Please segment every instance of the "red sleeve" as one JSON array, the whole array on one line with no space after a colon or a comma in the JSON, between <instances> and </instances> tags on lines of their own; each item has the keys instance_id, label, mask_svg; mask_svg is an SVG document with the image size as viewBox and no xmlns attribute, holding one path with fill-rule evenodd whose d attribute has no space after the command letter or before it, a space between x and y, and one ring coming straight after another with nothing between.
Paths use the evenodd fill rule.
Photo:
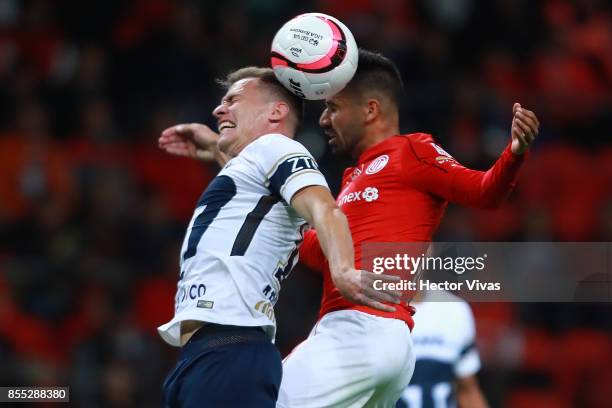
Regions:
<instances>
[{"instance_id":1,"label":"red sleeve","mask_svg":"<svg viewBox=\"0 0 612 408\"><path fill-rule=\"evenodd\" d=\"M316 230L311 229L304 232L304 239L299 249L299 261L306 266L311 269L322 273L326 267L327 260L320 246L317 236Z\"/></svg>"},{"instance_id":2,"label":"red sleeve","mask_svg":"<svg viewBox=\"0 0 612 408\"><path fill-rule=\"evenodd\" d=\"M477 208L495 208L502 204L507 198L515 186L525 155L513 155L509 144L493 166L486 172L473 170L465 167L459 163L431 140L427 141L422 140L410 140L410 155L416 160L407 160L404 167L404 172L407 182L413 187L442 198L450 202Z\"/></svg>"}]
</instances>

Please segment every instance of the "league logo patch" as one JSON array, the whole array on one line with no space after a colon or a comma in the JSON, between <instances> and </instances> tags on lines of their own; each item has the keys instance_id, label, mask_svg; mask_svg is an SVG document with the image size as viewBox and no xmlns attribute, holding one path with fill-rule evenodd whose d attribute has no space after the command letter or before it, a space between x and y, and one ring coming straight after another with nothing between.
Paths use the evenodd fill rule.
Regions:
<instances>
[{"instance_id":1,"label":"league logo patch","mask_svg":"<svg viewBox=\"0 0 612 408\"><path fill-rule=\"evenodd\" d=\"M197 305L198 308L212 309L214 305L214 302L212 301L202 300L198 300Z\"/></svg>"},{"instance_id":2,"label":"league logo patch","mask_svg":"<svg viewBox=\"0 0 612 408\"><path fill-rule=\"evenodd\" d=\"M441 147L434 143L429 143L432 145L439 155L444 156L451 158L453 157Z\"/></svg>"},{"instance_id":3,"label":"league logo patch","mask_svg":"<svg viewBox=\"0 0 612 408\"><path fill-rule=\"evenodd\" d=\"M452 157L448 156L439 156L435 159L438 164L443 164L449 162L453 162L455 161Z\"/></svg>"},{"instance_id":4,"label":"league logo patch","mask_svg":"<svg viewBox=\"0 0 612 408\"><path fill-rule=\"evenodd\" d=\"M366 174L371 175L376 173L380 171L385 167L389 160L389 156L387 155L384 155L380 156L370 163L365 172Z\"/></svg>"}]
</instances>

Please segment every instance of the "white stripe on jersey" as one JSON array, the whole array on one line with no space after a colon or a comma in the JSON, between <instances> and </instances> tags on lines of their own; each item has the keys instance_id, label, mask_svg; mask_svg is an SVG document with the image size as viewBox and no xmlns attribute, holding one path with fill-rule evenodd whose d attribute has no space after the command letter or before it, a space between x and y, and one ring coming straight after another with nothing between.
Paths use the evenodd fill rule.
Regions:
<instances>
[{"instance_id":1,"label":"white stripe on jersey","mask_svg":"<svg viewBox=\"0 0 612 408\"><path fill-rule=\"evenodd\" d=\"M313 158L301 144L280 134L271 134L259 137L228 163L208 186L200 198L188 227L181 251L179 280L175 302L175 315L172 320L158 328L161 337L171 345L180 346L180 321L195 320L221 324L244 326L262 326L272 340L275 334L274 305L278 298L280 284L297 262L297 249L302 239L302 228L306 222L289 206L293 194L311 184L328 187Z\"/></svg>"}]
</instances>

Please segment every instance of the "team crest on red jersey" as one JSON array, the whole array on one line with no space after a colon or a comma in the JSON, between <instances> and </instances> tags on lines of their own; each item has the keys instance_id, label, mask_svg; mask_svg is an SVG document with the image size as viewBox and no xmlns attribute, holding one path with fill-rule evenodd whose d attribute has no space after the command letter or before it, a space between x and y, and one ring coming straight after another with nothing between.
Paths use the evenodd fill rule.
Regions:
<instances>
[{"instance_id":1,"label":"team crest on red jersey","mask_svg":"<svg viewBox=\"0 0 612 408\"><path fill-rule=\"evenodd\" d=\"M380 171L385 167L389 160L389 156L387 155L381 155L370 163L365 172L366 174L371 175L376 173Z\"/></svg>"}]
</instances>

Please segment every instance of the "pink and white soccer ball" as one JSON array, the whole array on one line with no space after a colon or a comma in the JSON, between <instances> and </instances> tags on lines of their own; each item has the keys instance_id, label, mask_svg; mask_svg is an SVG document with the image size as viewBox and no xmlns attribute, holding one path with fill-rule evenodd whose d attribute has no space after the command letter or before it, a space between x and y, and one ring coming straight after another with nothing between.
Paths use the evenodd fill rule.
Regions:
<instances>
[{"instance_id":1,"label":"pink and white soccer ball","mask_svg":"<svg viewBox=\"0 0 612 408\"><path fill-rule=\"evenodd\" d=\"M271 65L278 80L288 89L295 94L305 99L314 100L324 99L332 96L343 89L353 76L357 68L358 60L358 50L357 45L351 32L344 24L334 17L320 13L307 13L298 16L284 24L276 34L273 40L271 50Z\"/></svg>"}]
</instances>

